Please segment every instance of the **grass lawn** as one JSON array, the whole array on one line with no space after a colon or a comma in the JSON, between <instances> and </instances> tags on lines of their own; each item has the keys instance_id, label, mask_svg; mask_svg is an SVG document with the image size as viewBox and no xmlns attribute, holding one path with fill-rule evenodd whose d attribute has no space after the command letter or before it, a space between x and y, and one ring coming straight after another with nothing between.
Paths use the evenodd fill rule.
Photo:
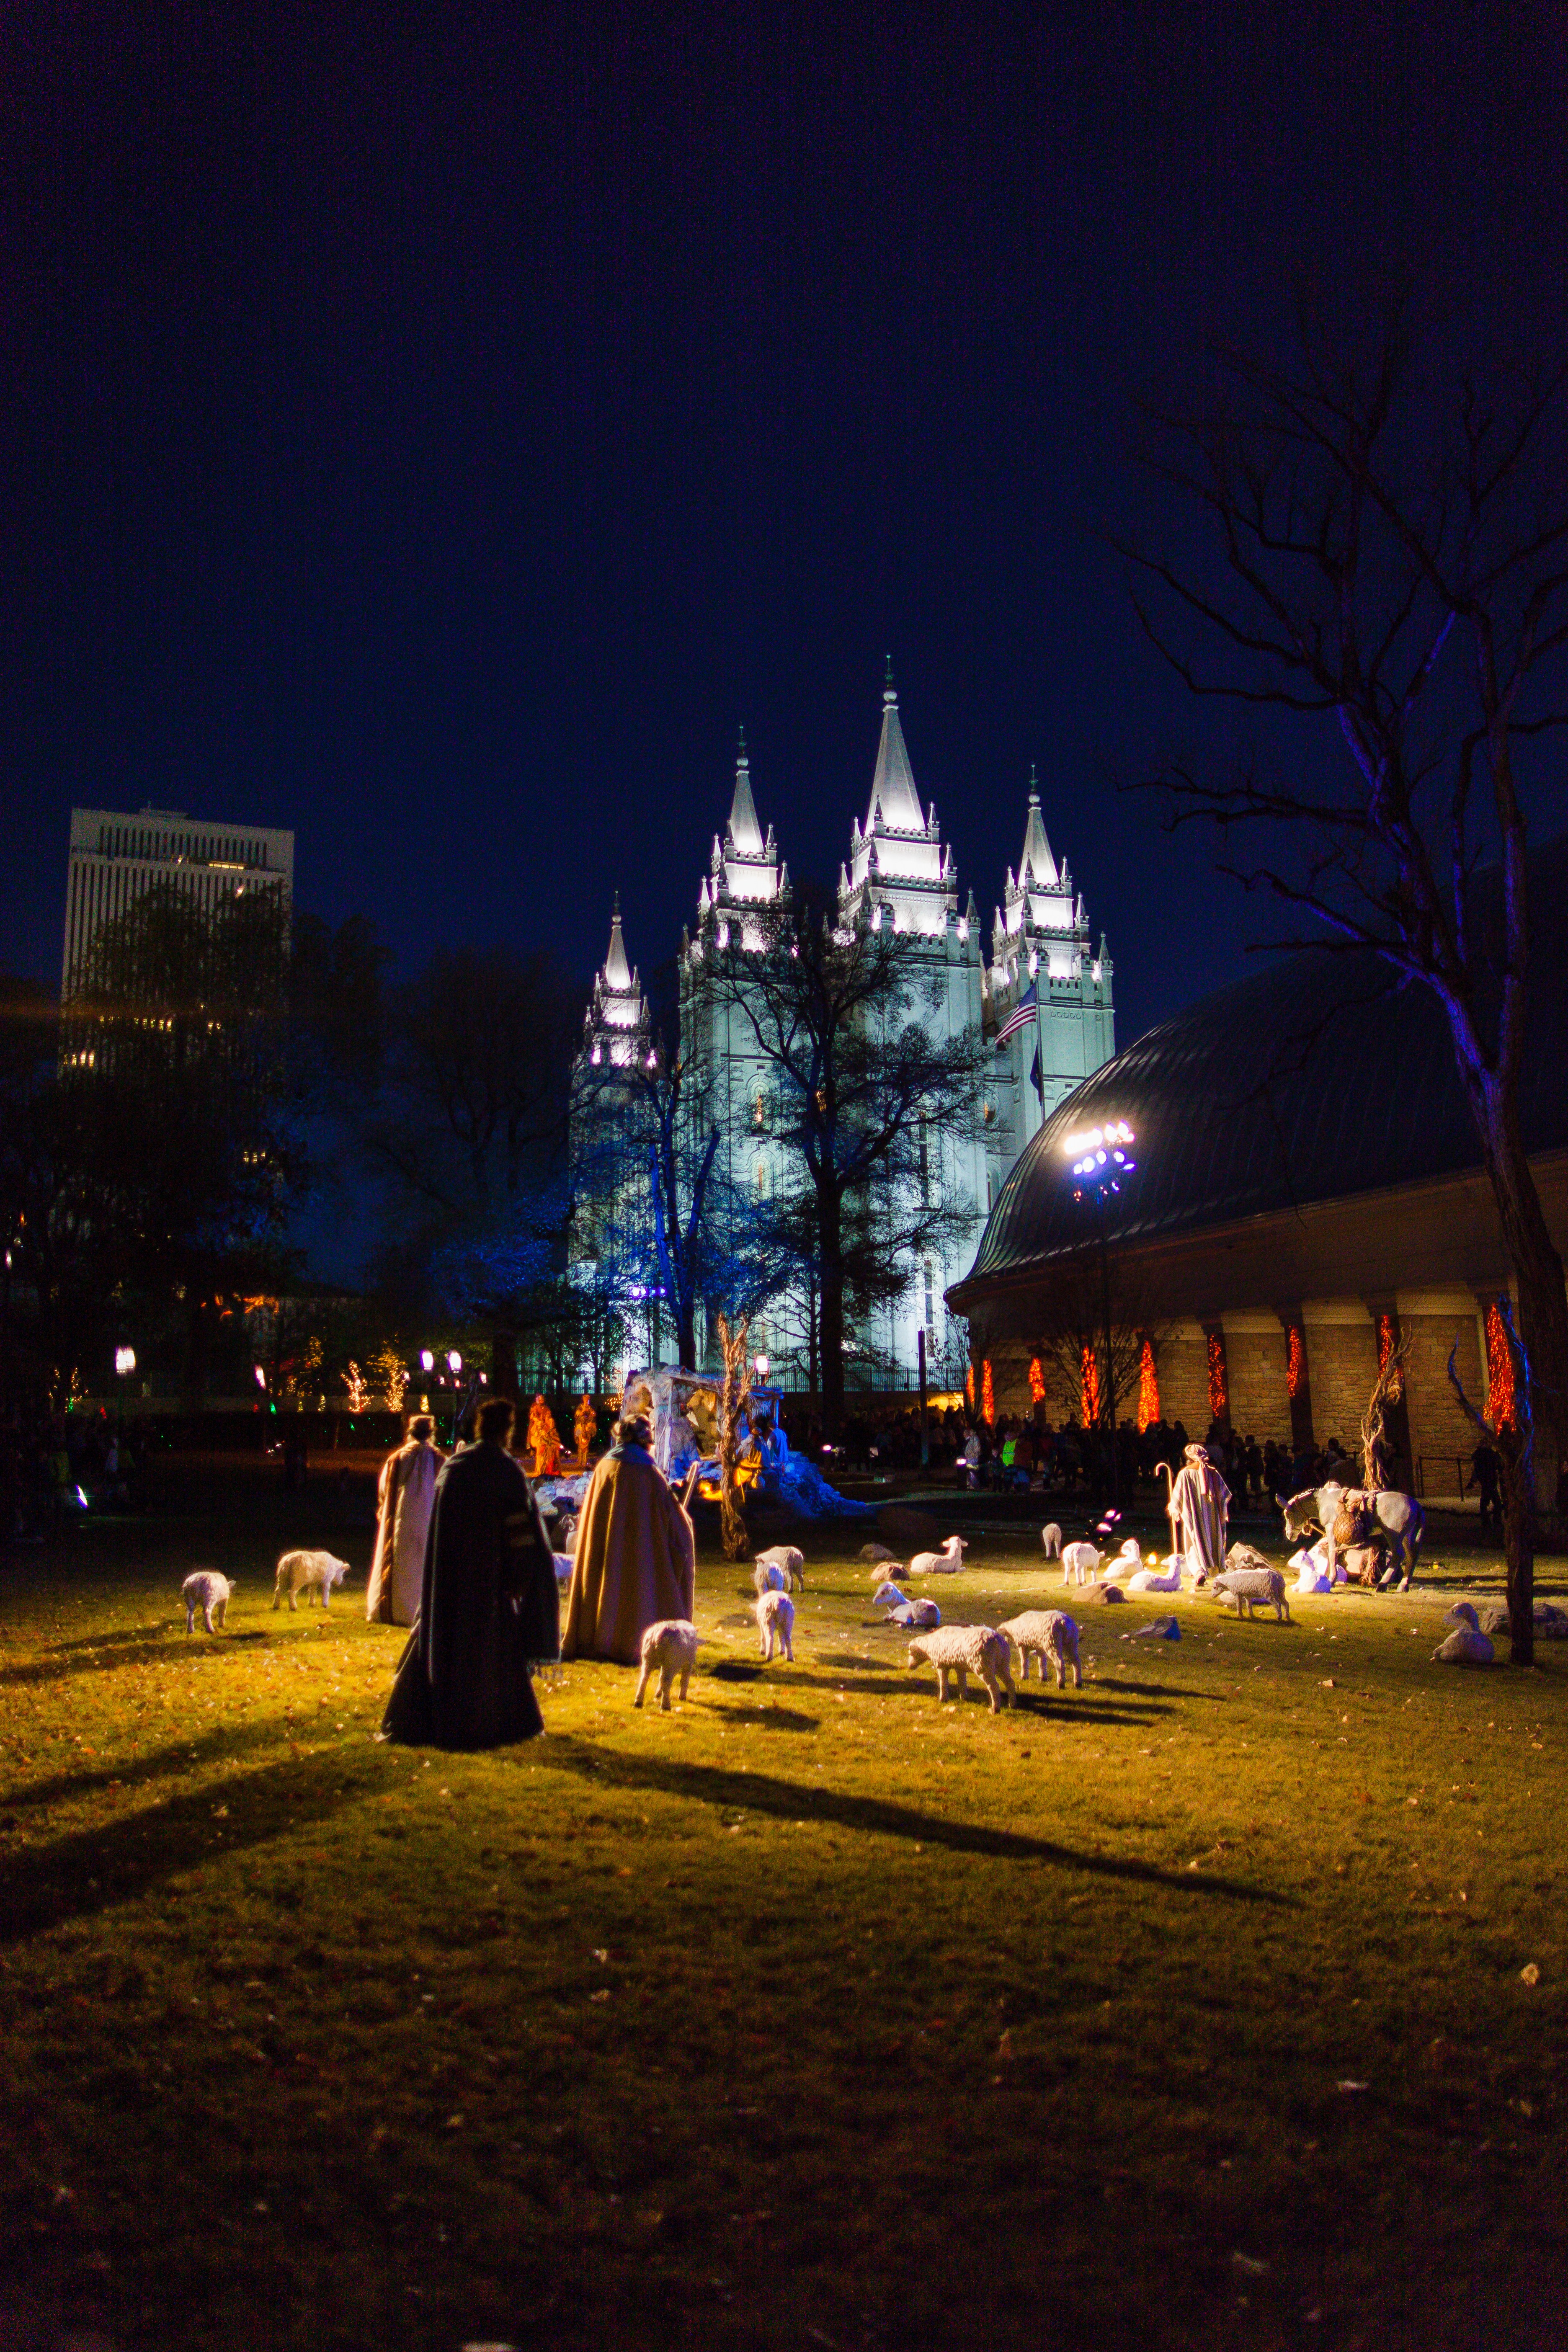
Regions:
<instances>
[{"instance_id":1,"label":"grass lawn","mask_svg":"<svg viewBox=\"0 0 1568 2352\"><path fill-rule=\"evenodd\" d=\"M1431 1664L1449 1600L1500 1582L1497 1560L1436 1543L1448 1567L1411 1595L1292 1600L1297 1624L1238 1623L1184 1597L1180 1644L1121 1640L1171 1601L1079 1612L1088 1682L991 1717L981 1693L944 1708L873 1614L854 1535L819 1540L797 1602L796 1664L759 1668L736 1570L703 1559L697 1612L707 1639L687 1706L632 1713L630 1672L577 1665L542 1696L547 1738L480 1759L394 1750L372 1739L403 1635L363 1622L367 1538L248 1486L184 1517L91 1526L1 1567L0 1982L4 1996L0 2346L784 2345L1520 2346L1562 2342L1568 2281L1561 2064L1568 1970L1562 1853L1568 1760L1568 1654L1548 1644L1530 1675ZM965 1573L934 1587L949 1616L995 1618L1062 1597L1025 1532L978 1538ZM358 1578L331 1612L270 1613L269 1560L287 1538L344 1550ZM185 1638L177 1584L199 1562L243 1575L226 1636Z\"/></svg>"}]
</instances>

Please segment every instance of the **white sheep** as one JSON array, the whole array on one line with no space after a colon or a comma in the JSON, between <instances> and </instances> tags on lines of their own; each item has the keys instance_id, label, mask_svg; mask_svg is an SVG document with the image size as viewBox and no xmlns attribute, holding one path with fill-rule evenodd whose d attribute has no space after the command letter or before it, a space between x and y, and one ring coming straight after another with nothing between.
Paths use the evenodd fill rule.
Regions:
<instances>
[{"instance_id":1,"label":"white sheep","mask_svg":"<svg viewBox=\"0 0 1568 2352\"><path fill-rule=\"evenodd\" d=\"M1060 1554L1064 1570L1062 1580L1064 1584L1075 1582L1081 1586L1099 1578L1102 1556L1095 1546L1086 1541L1075 1541L1065 1546Z\"/></svg>"},{"instance_id":2,"label":"white sheep","mask_svg":"<svg viewBox=\"0 0 1568 2352\"><path fill-rule=\"evenodd\" d=\"M1470 1664L1491 1664L1495 1655L1492 1641L1476 1627L1462 1622L1458 1623L1432 1654L1434 1661Z\"/></svg>"},{"instance_id":3,"label":"white sheep","mask_svg":"<svg viewBox=\"0 0 1568 2352\"><path fill-rule=\"evenodd\" d=\"M1126 1580L1129 1593L1142 1592L1176 1592L1181 1591L1184 1563L1181 1554L1173 1553L1164 1570L1161 1571L1152 1563L1141 1568Z\"/></svg>"},{"instance_id":4,"label":"white sheep","mask_svg":"<svg viewBox=\"0 0 1568 2352\"><path fill-rule=\"evenodd\" d=\"M1481 1630L1477 1611L1473 1604L1464 1600L1454 1604L1445 1614L1449 1622L1468 1624L1472 1630Z\"/></svg>"},{"instance_id":5,"label":"white sheep","mask_svg":"<svg viewBox=\"0 0 1568 2352\"><path fill-rule=\"evenodd\" d=\"M1228 1569L1210 1580L1209 1589L1222 1602L1228 1598L1236 1602L1237 1616L1252 1617L1256 1604L1273 1605L1277 1620L1292 1623L1282 1571L1266 1567Z\"/></svg>"},{"instance_id":6,"label":"white sheep","mask_svg":"<svg viewBox=\"0 0 1568 2352\"><path fill-rule=\"evenodd\" d=\"M232 1580L213 1570L198 1570L186 1577L181 1588L186 1612L187 1635L193 1633L195 1611L201 1609L205 1630L210 1634L226 1623L226 1606L234 1589Z\"/></svg>"},{"instance_id":7,"label":"white sheep","mask_svg":"<svg viewBox=\"0 0 1568 2352\"><path fill-rule=\"evenodd\" d=\"M1082 1686L1078 1623L1071 1616L1058 1610L1026 1611L997 1628L1017 1648L1020 1657L1020 1681L1027 1683L1030 1655L1037 1657L1040 1682L1045 1684L1047 1658L1053 1662L1058 1689L1065 1688L1066 1665L1070 1659L1076 1689Z\"/></svg>"},{"instance_id":8,"label":"white sheep","mask_svg":"<svg viewBox=\"0 0 1568 2352\"><path fill-rule=\"evenodd\" d=\"M659 1705L662 1711L669 1711L671 1687L676 1676L679 1676L681 1700L686 1700L688 1684L700 1638L694 1624L688 1621L657 1621L645 1631L641 1643L641 1672L632 1705L640 1708L645 1691L657 1665L659 1673Z\"/></svg>"},{"instance_id":9,"label":"white sheep","mask_svg":"<svg viewBox=\"0 0 1568 2352\"><path fill-rule=\"evenodd\" d=\"M1321 1593L1333 1591L1334 1577L1328 1565L1325 1545L1320 1544L1310 1549L1300 1549L1290 1557L1287 1566L1297 1571L1296 1590L1300 1593Z\"/></svg>"},{"instance_id":10,"label":"white sheep","mask_svg":"<svg viewBox=\"0 0 1568 2352\"><path fill-rule=\"evenodd\" d=\"M1047 1560L1054 1560L1061 1556L1063 1538L1061 1527L1057 1523L1051 1522L1046 1524L1042 1530L1042 1536L1045 1556Z\"/></svg>"},{"instance_id":11,"label":"white sheep","mask_svg":"<svg viewBox=\"0 0 1568 2352\"><path fill-rule=\"evenodd\" d=\"M766 1662L773 1657L775 1638L783 1656L793 1663L793 1628L795 1616L794 1604L786 1592L770 1591L761 1594L753 1606L761 1636L760 1654Z\"/></svg>"},{"instance_id":12,"label":"white sheep","mask_svg":"<svg viewBox=\"0 0 1568 2352\"><path fill-rule=\"evenodd\" d=\"M940 1551L918 1553L910 1560L907 1574L920 1576L936 1573L956 1573L963 1568L963 1553L967 1546L967 1539L954 1533L948 1537Z\"/></svg>"},{"instance_id":13,"label":"white sheep","mask_svg":"<svg viewBox=\"0 0 1568 2352\"><path fill-rule=\"evenodd\" d=\"M948 1673L955 1674L961 1700L967 1696L967 1675L973 1671L986 1685L992 1713L998 1712L1000 1688L1006 1687L1010 1705L1016 1695L1011 1675L1011 1653L1006 1636L985 1624L938 1628L916 1637L909 1646L909 1664L912 1668L921 1664L932 1664L937 1671L939 1704L948 1697Z\"/></svg>"},{"instance_id":14,"label":"white sheep","mask_svg":"<svg viewBox=\"0 0 1568 2352\"><path fill-rule=\"evenodd\" d=\"M764 1549L754 1557L758 1568L765 1564L774 1566L783 1571L784 1577L784 1591L792 1591L797 1585L804 1591L804 1555L798 1548L786 1545L777 1545Z\"/></svg>"},{"instance_id":15,"label":"white sheep","mask_svg":"<svg viewBox=\"0 0 1568 2352\"><path fill-rule=\"evenodd\" d=\"M907 1605L908 1597L896 1583L885 1580L872 1597L874 1606L896 1608Z\"/></svg>"},{"instance_id":16,"label":"white sheep","mask_svg":"<svg viewBox=\"0 0 1568 2352\"><path fill-rule=\"evenodd\" d=\"M348 1564L322 1549L298 1549L283 1553L277 1567L273 1609L278 1609L286 1592L290 1612L297 1612L297 1596L301 1590L306 1591L308 1606L313 1606L319 1591L323 1612L328 1609L330 1591L343 1580L349 1571Z\"/></svg>"},{"instance_id":17,"label":"white sheep","mask_svg":"<svg viewBox=\"0 0 1568 2352\"><path fill-rule=\"evenodd\" d=\"M1143 1568L1141 1549L1136 1538L1129 1538L1123 1541L1120 1552L1106 1565L1104 1576L1106 1581L1126 1581Z\"/></svg>"},{"instance_id":18,"label":"white sheep","mask_svg":"<svg viewBox=\"0 0 1568 2352\"><path fill-rule=\"evenodd\" d=\"M922 1598L909 1601L890 1612L887 1622L889 1625L905 1630L939 1627L942 1622L940 1607L933 1601Z\"/></svg>"},{"instance_id":19,"label":"white sheep","mask_svg":"<svg viewBox=\"0 0 1568 2352\"><path fill-rule=\"evenodd\" d=\"M569 1585L574 1572L574 1560L571 1552L552 1552L552 1559L555 1577L558 1586Z\"/></svg>"},{"instance_id":20,"label":"white sheep","mask_svg":"<svg viewBox=\"0 0 1568 2352\"><path fill-rule=\"evenodd\" d=\"M753 1583L755 1591L759 1597L769 1592L787 1592L790 1589L787 1572L775 1562L759 1558L753 1570Z\"/></svg>"}]
</instances>

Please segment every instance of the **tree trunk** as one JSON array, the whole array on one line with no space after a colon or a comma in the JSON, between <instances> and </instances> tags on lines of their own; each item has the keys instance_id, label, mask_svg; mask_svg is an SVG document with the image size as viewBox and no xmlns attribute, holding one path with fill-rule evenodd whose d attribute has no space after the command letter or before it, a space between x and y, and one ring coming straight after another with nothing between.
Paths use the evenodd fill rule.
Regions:
<instances>
[{"instance_id":1,"label":"tree trunk","mask_svg":"<svg viewBox=\"0 0 1568 2352\"><path fill-rule=\"evenodd\" d=\"M1462 1069L1482 1145L1484 1161L1499 1211L1504 1244L1518 1286L1521 1338L1529 1361L1534 1438L1529 1471L1532 1508L1538 1485L1544 1485L1546 1507L1555 1510L1559 1467L1568 1451L1568 1301L1563 1261L1551 1237L1520 1131L1517 1108L1483 1082L1472 1079Z\"/></svg>"},{"instance_id":2,"label":"tree trunk","mask_svg":"<svg viewBox=\"0 0 1568 2352\"><path fill-rule=\"evenodd\" d=\"M841 1202L834 1193L818 1193L818 1219L821 1263L821 1313L820 1318L821 1387L825 1436L836 1442L843 1424L845 1380L844 1359L844 1272L841 1250Z\"/></svg>"},{"instance_id":3,"label":"tree trunk","mask_svg":"<svg viewBox=\"0 0 1568 2352\"><path fill-rule=\"evenodd\" d=\"M751 1546L740 1504L737 1471L750 1392L750 1367L747 1357L748 1318L732 1328L724 1316L719 1316L717 1327L724 1362L718 1401L718 1446L721 1479L721 1544L727 1559L737 1560L746 1557Z\"/></svg>"}]
</instances>

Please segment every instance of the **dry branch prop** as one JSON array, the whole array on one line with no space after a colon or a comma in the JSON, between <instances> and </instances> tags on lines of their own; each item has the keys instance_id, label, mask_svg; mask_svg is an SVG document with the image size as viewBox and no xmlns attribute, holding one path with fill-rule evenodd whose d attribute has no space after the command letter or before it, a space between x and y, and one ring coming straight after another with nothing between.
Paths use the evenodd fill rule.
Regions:
<instances>
[{"instance_id":1,"label":"dry branch prop","mask_svg":"<svg viewBox=\"0 0 1568 2352\"><path fill-rule=\"evenodd\" d=\"M1393 1456L1387 1428L1387 1412L1402 1397L1411 1343L1407 1336L1392 1350L1378 1377L1362 1420L1361 1443L1363 1487L1372 1492L1387 1489Z\"/></svg>"},{"instance_id":2,"label":"dry branch prop","mask_svg":"<svg viewBox=\"0 0 1568 2352\"><path fill-rule=\"evenodd\" d=\"M738 1466L742 1433L746 1427L751 1388L751 1369L746 1349L750 1318L743 1317L733 1326L726 1316L719 1315L715 1321L723 1361L723 1374L718 1396L718 1448L721 1476L721 1538L725 1557L735 1561L746 1556L750 1541L739 1501Z\"/></svg>"}]
</instances>

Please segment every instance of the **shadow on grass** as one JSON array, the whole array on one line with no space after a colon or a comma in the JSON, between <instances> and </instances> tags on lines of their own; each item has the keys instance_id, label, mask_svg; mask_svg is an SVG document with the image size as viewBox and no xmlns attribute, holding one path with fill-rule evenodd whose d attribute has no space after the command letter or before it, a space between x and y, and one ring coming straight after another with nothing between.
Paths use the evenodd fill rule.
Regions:
<instances>
[{"instance_id":1,"label":"shadow on grass","mask_svg":"<svg viewBox=\"0 0 1568 2352\"><path fill-rule=\"evenodd\" d=\"M800 1732L816 1730L820 1725L820 1718L793 1709L773 1706L725 1706L721 1711L728 1724L752 1724L763 1728Z\"/></svg>"},{"instance_id":2,"label":"shadow on grass","mask_svg":"<svg viewBox=\"0 0 1568 2352\"><path fill-rule=\"evenodd\" d=\"M1281 1907L1294 1907L1290 1897L1215 1874L1167 1868L1153 1863L1082 1852L1033 1835L952 1820L889 1801L805 1786L765 1774L653 1756L637 1757L585 1745L571 1735L558 1735L534 1754L540 1765L590 1778L596 1789L611 1785L637 1790L651 1790L723 1810L770 1815L794 1822L806 1818L862 1833L917 1840L926 1846L1017 1861L1036 1861L1084 1874L1161 1886L1172 1892L1215 1896Z\"/></svg>"},{"instance_id":3,"label":"shadow on grass","mask_svg":"<svg viewBox=\"0 0 1568 2352\"><path fill-rule=\"evenodd\" d=\"M182 1775L216 1760L224 1760L253 1749L266 1748L299 1736L274 1720L234 1727L218 1726L176 1744L171 1744L128 1760L26 1783L9 1790L4 1802L9 1814L86 1797L113 1785L127 1792L163 1779Z\"/></svg>"},{"instance_id":4,"label":"shadow on grass","mask_svg":"<svg viewBox=\"0 0 1568 2352\"><path fill-rule=\"evenodd\" d=\"M376 1756L316 1755L308 1779L293 1759L230 1777L175 1798L165 1806L64 1837L47 1847L12 1854L0 1866L0 1944L10 1945L70 1920L95 1916L115 1905L139 1899L170 1878L324 1822L386 1780L384 1766ZM177 1769L188 1768L188 1750L180 1750Z\"/></svg>"}]
</instances>

